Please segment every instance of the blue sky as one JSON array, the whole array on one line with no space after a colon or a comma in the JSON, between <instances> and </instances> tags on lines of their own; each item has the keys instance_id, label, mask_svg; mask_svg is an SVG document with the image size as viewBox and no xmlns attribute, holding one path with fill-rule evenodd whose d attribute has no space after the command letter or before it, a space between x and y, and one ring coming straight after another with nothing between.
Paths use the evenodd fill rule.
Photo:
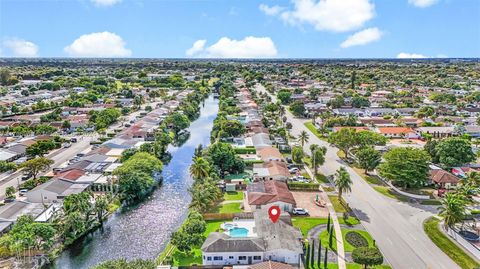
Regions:
<instances>
[{"instance_id":1,"label":"blue sky","mask_svg":"<svg viewBox=\"0 0 480 269\"><path fill-rule=\"evenodd\" d=\"M264 57L271 58L357 58L480 57L480 0L285 0L281 1L225 0L0 0L0 57L158 57L175 58L179 57L250 58Z\"/></svg>"}]
</instances>

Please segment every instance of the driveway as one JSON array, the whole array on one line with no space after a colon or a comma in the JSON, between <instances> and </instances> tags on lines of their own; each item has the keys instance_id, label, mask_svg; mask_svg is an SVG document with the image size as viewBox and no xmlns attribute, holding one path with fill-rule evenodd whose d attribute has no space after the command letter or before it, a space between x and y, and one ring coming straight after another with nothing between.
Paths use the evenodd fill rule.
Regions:
<instances>
[{"instance_id":1,"label":"driveway","mask_svg":"<svg viewBox=\"0 0 480 269\"><path fill-rule=\"evenodd\" d=\"M423 230L423 221L433 215L430 212L386 197L377 192L352 169L343 162L335 153L339 150L317 137L304 126L306 120L295 118L287 109L286 113L287 119L293 126L291 134L297 136L303 131L310 133L309 142L304 145L305 152L310 152L309 145L314 144L327 147L325 164L319 170L326 175L331 175L341 166L345 166L353 181L352 192L344 195L344 197L361 221L366 230L373 236L388 262L395 268L422 269L428 268L443 269L455 269L459 267L429 239ZM266 92L261 84L256 90Z\"/></svg>"},{"instance_id":2,"label":"driveway","mask_svg":"<svg viewBox=\"0 0 480 269\"><path fill-rule=\"evenodd\" d=\"M318 194L319 199L321 199L321 196L319 192L308 192L292 191L292 193L296 202L296 207L307 209L311 217L328 217L328 209L325 207L321 207L317 206L314 202Z\"/></svg>"}]
</instances>

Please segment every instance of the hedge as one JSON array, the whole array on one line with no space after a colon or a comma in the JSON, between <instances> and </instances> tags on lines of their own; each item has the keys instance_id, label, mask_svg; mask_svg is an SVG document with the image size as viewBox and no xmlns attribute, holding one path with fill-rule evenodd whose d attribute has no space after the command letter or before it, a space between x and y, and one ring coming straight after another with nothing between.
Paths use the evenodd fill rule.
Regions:
<instances>
[{"instance_id":1,"label":"hedge","mask_svg":"<svg viewBox=\"0 0 480 269\"><path fill-rule=\"evenodd\" d=\"M368 247L369 245L367 239L357 232L355 231L350 231L345 234L345 239L348 243L356 248L361 247Z\"/></svg>"},{"instance_id":2,"label":"hedge","mask_svg":"<svg viewBox=\"0 0 480 269\"><path fill-rule=\"evenodd\" d=\"M236 154L254 154L256 153L256 149L254 148L236 148L234 149Z\"/></svg>"},{"instance_id":3,"label":"hedge","mask_svg":"<svg viewBox=\"0 0 480 269\"><path fill-rule=\"evenodd\" d=\"M318 191L319 189L319 185L321 184L315 183L310 183L292 182L288 182L287 184L290 190L294 190L311 191Z\"/></svg>"}]
</instances>

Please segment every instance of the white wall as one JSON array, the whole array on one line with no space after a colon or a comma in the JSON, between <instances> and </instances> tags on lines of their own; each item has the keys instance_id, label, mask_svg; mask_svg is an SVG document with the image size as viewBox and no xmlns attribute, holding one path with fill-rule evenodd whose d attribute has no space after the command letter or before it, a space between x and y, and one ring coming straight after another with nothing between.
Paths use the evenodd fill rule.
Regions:
<instances>
[{"instance_id":1,"label":"white wall","mask_svg":"<svg viewBox=\"0 0 480 269\"><path fill-rule=\"evenodd\" d=\"M296 253L292 251L283 249L278 249L280 250L275 250L267 251L265 254L265 258L266 260L270 260L280 262L291 264L298 264L299 262L299 253Z\"/></svg>"},{"instance_id":2,"label":"white wall","mask_svg":"<svg viewBox=\"0 0 480 269\"><path fill-rule=\"evenodd\" d=\"M249 260L248 257L251 257L251 264L262 262L264 258L263 252L233 252L207 253L203 252L202 257L203 265L228 265L245 264L249 264ZM246 260L238 260L239 256L246 256ZM260 256L260 260L254 260L253 257L256 256ZM222 260L214 260L214 257L222 257ZM228 258L233 255L233 259ZM208 260L208 257L211 257L211 260Z\"/></svg>"}]
</instances>

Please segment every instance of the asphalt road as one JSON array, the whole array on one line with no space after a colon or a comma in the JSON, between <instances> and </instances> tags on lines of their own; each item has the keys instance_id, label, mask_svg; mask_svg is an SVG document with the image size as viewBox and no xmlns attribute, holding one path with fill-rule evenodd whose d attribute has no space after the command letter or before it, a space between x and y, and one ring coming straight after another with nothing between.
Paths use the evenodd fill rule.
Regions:
<instances>
[{"instance_id":1,"label":"asphalt road","mask_svg":"<svg viewBox=\"0 0 480 269\"><path fill-rule=\"evenodd\" d=\"M352 169L339 158L336 153L338 149L317 137L306 128L304 124L306 120L293 117L287 110L286 115L293 128L290 132L297 137L302 131L306 131L310 134L309 141L304 146L306 153L310 152L309 147L312 144L328 147L325 164L319 169L324 175L333 175L340 166L345 166L353 181L352 192L344 195L346 201L355 212L368 232L373 236L388 262L395 268L421 269L425 268L434 269L451 269L460 268L429 239L423 230L423 221L428 217L433 215L431 211L432 207L405 203L386 197L376 191ZM262 88L256 90L267 92Z\"/></svg>"}]
</instances>

